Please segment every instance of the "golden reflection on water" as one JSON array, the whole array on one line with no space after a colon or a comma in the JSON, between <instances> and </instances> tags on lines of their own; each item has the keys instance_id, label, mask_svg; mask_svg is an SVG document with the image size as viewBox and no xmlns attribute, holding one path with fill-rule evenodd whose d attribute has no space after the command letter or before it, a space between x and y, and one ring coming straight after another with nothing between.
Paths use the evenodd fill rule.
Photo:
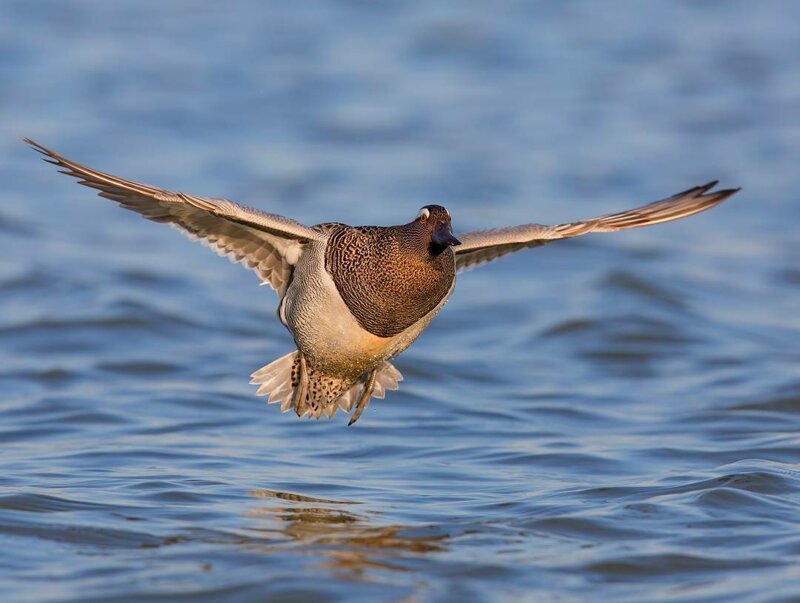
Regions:
<instances>
[{"instance_id":1,"label":"golden reflection on water","mask_svg":"<svg viewBox=\"0 0 800 603\"><path fill-rule=\"evenodd\" d=\"M264 489L254 489L249 492L255 497L267 503L253 508L247 515L257 521L256 529L260 532L276 533L289 541L284 543L266 546L271 552L278 551L319 556L326 559L319 567L335 571L353 579L363 580L366 569L401 571L407 570L391 560L417 557L447 550L443 543L447 535L423 536L407 536L402 533L409 530L411 526L395 525L374 526L367 515L352 512L349 507L359 504L354 502L328 500Z\"/></svg>"}]
</instances>

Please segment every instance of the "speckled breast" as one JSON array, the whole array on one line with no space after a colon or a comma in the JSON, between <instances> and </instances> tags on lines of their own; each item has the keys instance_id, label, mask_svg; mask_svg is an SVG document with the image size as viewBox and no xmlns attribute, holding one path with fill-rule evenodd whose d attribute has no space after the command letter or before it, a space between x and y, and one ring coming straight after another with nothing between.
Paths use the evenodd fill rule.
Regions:
<instances>
[{"instance_id":1,"label":"speckled breast","mask_svg":"<svg viewBox=\"0 0 800 603\"><path fill-rule=\"evenodd\" d=\"M341 226L331 231L325 254L325 268L332 278L340 295L352 314L364 329L381 337L393 337L413 326L441 304L451 290L455 277L455 263L452 250L448 248L434 257L428 251L429 242L420 230L406 227L353 227Z\"/></svg>"},{"instance_id":2,"label":"speckled breast","mask_svg":"<svg viewBox=\"0 0 800 603\"><path fill-rule=\"evenodd\" d=\"M377 366L380 362L405 350L430 323L449 297L454 287L454 277L450 281L448 287L430 307L412 323L399 331L382 335L371 332L356 318L342 297L332 276L326 269L327 239L311 244L296 267L293 280L282 303L281 313L282 319L292 333L299 349L304 352L313 365L329 374L357 376Z\"/></svg>"}]
</instances>

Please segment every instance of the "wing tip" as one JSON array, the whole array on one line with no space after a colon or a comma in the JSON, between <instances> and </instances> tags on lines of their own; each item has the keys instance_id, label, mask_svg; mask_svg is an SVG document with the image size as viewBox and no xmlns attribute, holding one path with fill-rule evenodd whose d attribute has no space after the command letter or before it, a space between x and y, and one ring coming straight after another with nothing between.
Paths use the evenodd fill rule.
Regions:
<instances>
[{"instance_id":1,"label":"wing tip","mask_svg":"<svg viewBox=\"0 0 800 603\"><path fill-rule=\"evenodd\" d=\"M723 189L715 191L711 190L719 183L718 179L705 184L688 189L671 197L665 201L671 204L689 203L696 206L701 206L707 209L715 206L741 191L741 187ZM657 201L654 205L664 203Z\"/></svg>"},{"instance_id":2,"label":"wing tip","mask_svg":"<svg viewBox=\"0 0 800 603\"><path fill-rule=\"evenodd\" d=\"M695 192L701 194L706 192L712 189L719 184L719 180L714 180L709 182L705 184L695 187Z\"/></svg>"},{"instance_id":3,"label":"wing tip","mask_svg":"<svg viewBox=\"0 0 800 603\"><path fill-rule=\"evenodd\" d=\"M66 167L62 157L54 151L35 141L28 137L23 137L22 141L28 145L37 152L43 155L42 160L52 164Z\"/></svg>"},{"instance_id":4,"label":"wing tip","mask_svg":"<svg viewBox=\"0 0 800 603\"><path fill-rule=\"evenodd\" d=\"M702 195L703 197L713 201L717 203L720 203L736 194L742 190L742 187L735 187L737 188L732 188L715 191Z\"/></svg>"},{"instance_id":5,"label":"wing tip","mask_svg":"<svg viewBox=\"0 0 800 603\"><path fill-rule=\"evenodd\" d=\"M34 149L34 150L43 154L51 155L52 153L50 150L28 137L23 137L22 141Z\"/></svg>"}]
</instances>

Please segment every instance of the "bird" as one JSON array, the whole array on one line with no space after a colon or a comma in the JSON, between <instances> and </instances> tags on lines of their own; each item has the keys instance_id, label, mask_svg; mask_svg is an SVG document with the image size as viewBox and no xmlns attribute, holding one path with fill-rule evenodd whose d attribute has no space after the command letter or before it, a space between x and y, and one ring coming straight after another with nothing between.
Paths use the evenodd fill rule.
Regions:
<instances>
[{"instance_id":1,"label":"bird","mask_svg":"<svg viewBox=\"0 0 800 603\"><path fill-rule=\"evenodd\" d=\"M433 204L422 207L410 223L393 226L350 226L336 221L307 226L292 219L220 198L209 198L175 192L110 175L75 162L25 137L24 141L81 184L99 190L99 195L152 221L165 223L251 270L278 294L277 316L293 337L296 349L252 373L250 383L258 386L256 394L303 418L333 417L337 410L352 414L348 426L357 422L372 398L382 399L387 391L397 389L403 376L390 361L418 339L453 294L457 273L495 260L510 253L585 234L616 231L675 221L713 208L741 190L734 188L714 191L716 180L646 205L585 220L553 225L527 224L454 234L450 212L445 207Z\"/></svg>"}]
</instances>

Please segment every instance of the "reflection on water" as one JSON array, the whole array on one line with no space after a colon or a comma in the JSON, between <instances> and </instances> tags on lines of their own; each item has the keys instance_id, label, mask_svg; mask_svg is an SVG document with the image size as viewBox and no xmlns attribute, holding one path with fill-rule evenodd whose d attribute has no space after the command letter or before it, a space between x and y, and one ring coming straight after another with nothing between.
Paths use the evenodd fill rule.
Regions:
<instances>
[{"instance_id":1,"label":"reflection on water","mask_svg":"<svg viewBox=\"0 0 800 603\"><path fill-rule=\"evenodd\" d=\"M412 527L395 525L375 525L368 516L351 512L352 507L358 504L348 501L336 501L255 488L250 494L269 504L259 505L247 514L256 521L256 530L261 534L287 537L289 542L255 548L270 553L281 552L319 556L323 560L319 568L334 570L356 579L363 579L365 571L370 568L397 571L407 571L404 567L394 561L412 557L416 558L445 550L445 535L406 535Z\"/></svg>"}]
</instances>

